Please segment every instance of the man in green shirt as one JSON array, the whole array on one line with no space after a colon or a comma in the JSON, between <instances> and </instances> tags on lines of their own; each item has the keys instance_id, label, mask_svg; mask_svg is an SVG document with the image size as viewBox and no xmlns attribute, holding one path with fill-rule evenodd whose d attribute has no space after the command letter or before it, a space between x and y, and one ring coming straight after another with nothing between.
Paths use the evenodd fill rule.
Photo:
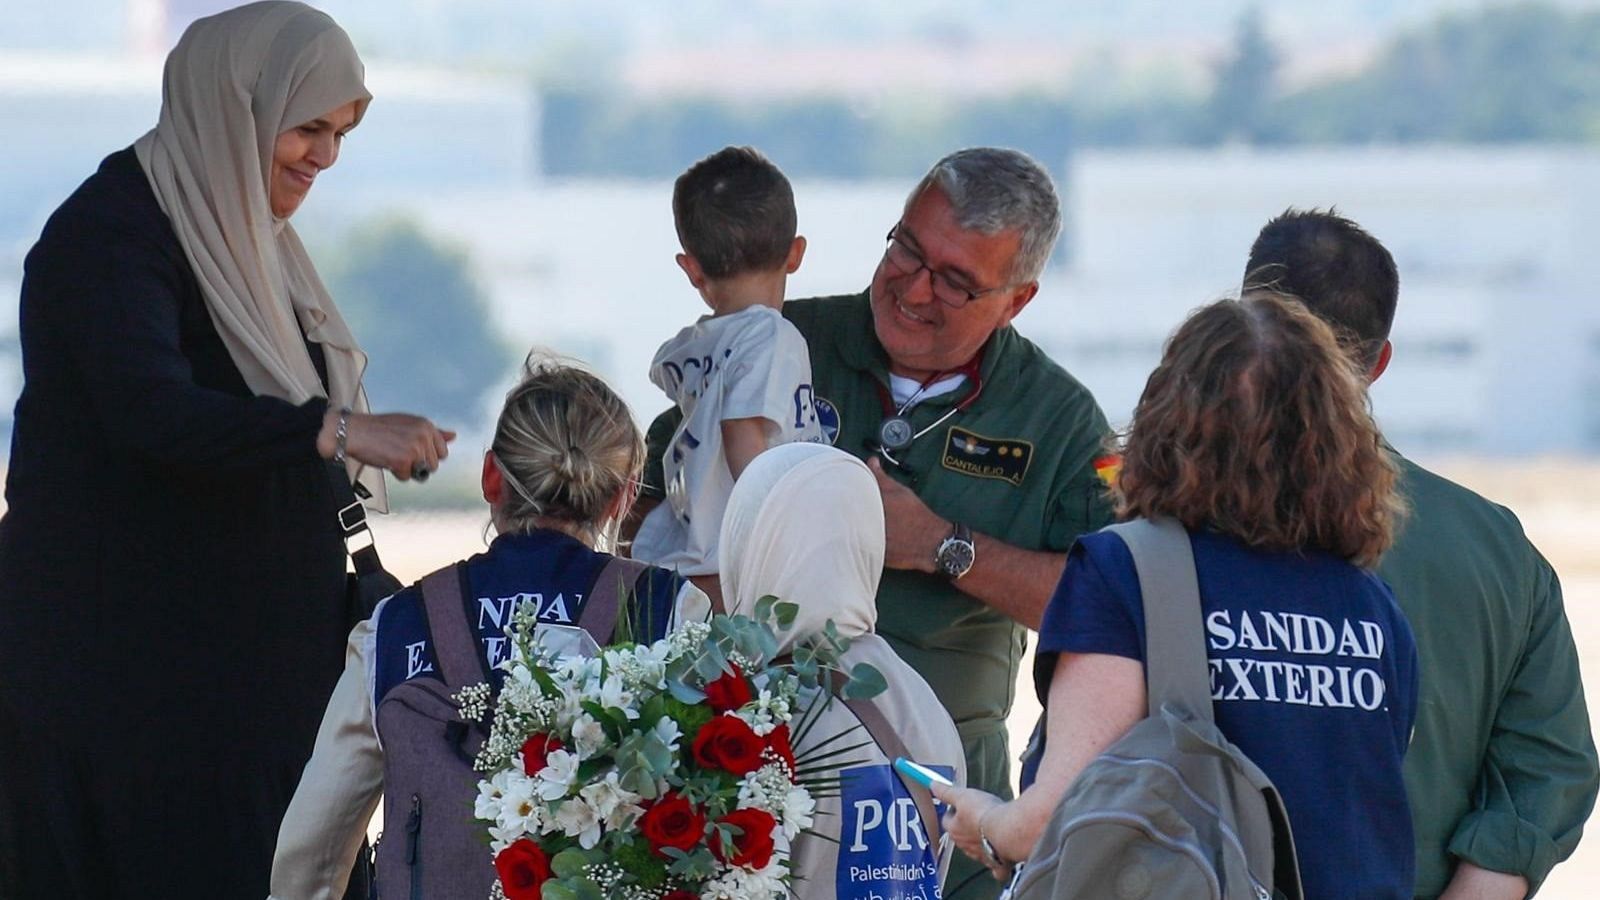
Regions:
<instances>
[{"instance_id":1,"label":"man in green shirt","mask_svg":"<svg viewBox=\"0 0 1600 900\"><path fill-rule=\"evenodd\" d=\"M1526 538L1513 513L1395 454L1411 513L1379 569L1411 622L1418 649L1421 689L1415 732L1404 764L1416 846L1418 897L1521 898L1536 889L1555 864L1572 854L1597 795L1597 765L1576 652L1555 572ZM1372 381L1383 374L1393 353L1388 338L1398 297L1398 274L1388 250L1353 222L1330 212L1290 210L1266 224L1251 249L1244 284L1297 295L1317 314L1346 333Z\"/></svg>"},{"instance_id":2,"label":"man in green shirt","mask_svg":"<svg viewBox=\"0 0 1600 900\"><path fill-rule=\"evenodd\" d=\"M867 460L880 486L886 519L886 568L877 597L879 633L928 680L957 724L966 750L969 784L1010 797L1010 755L1005 729L1028 628L1036 628L1059 578L1072 540L1109 522L1109 507L1095 463L1105 454L1109 425L1089 392L1009 324L1032 299L1060 228L1059 202L1048 173L1019 151L978 148L958 151L937 163L911 193L865 293L792 301L783 310L808 341L816 412L830 442ZM999 888L980 866L958 854L948 879L946 897L993 897ZM659 484L659 460L673 427L660 418L652 429L645 496ZM827 528L827 510L818 509L816 527Z\"/></svg>"}]
</instances>

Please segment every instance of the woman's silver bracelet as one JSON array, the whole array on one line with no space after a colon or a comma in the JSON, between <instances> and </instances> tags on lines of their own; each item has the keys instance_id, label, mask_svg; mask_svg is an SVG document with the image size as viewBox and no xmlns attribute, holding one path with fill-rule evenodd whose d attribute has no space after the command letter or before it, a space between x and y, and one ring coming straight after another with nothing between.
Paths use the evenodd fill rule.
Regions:
<instances>
[{"instance_id":1,"label":"woman's silver bracelet","mask_svg":"<svg viewBox=\"0 0 1600 900\"><path fill-rule=\"evenodd\" d=\"M341 465L346 462L349 418L353 410L348 406L342 406L339 410L339 415L336 427L335 438L336 444L333 456L333 462Z\"/></svg>"},{"instance_id":2,"label":"woman's silver bracelet","mask_svg":"<svg viewBox=\"0 0 1600 900\"><path fill-rule=\"evenodd\" d=\"M1000 804L989 809L979 818L978 827L981 847L988 858L987 862L991 866L1009 871L1016 863L1007 860L1002 857L988 837L983 826L988 814L1004 804Z\"/></svg>"}]
</instances>

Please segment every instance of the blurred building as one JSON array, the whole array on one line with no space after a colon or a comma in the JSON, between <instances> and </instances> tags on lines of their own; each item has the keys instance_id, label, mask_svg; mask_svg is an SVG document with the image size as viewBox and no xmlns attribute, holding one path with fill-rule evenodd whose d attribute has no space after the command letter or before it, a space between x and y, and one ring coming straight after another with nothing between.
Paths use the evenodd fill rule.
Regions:
<instances>
[{"instance_id":1,"label":"blurred building","mask_svg":"<svg viewBox=\"0 0 1600 900\"><path fill-rule=\"evenodd\" d=\"M1190 309L1237 290L1249 246L1263 222L1290 206L1336 207L1368 228L1393 251L1401 271L1402 295L1394 331L1395 363L1373 389L1374 408L1391 439L1405 451L1424 455L1600 452L1600 255L1588 248L1587 212L1600 204L1600 154L1573 150L1420 148L1256 152L1080 153L1062 178L1070 229L1038 296L1018 324L1091 388L1115 423L1125 423L1167 337ZM474 192L419 201L410 210L438 231L472 247L504 326L517 342L545 344L593 360L644 417L665 403L644 377L652 349L702 310L670 259L678 249L670 223L670 183L570 181L513 193ZM791 282L790 296L856 291L865 287L910 184L800 181L794 186L808 257Z\"/></svg>"},{"instance_id":2,"label":"blurred building","mask_svg":"<svg viewBox=\"0 0 1600 900\"><path fill-rule=\"evenodd\" d=\"M346 158L359 158L359 164L340 166L333 173L338 183L353 190L414 190L426 193L484 187L518 188L528 184L539 170L537 94L525 79L368 62L367 85L375 97L370 114L346 142ZM0 121L16 125L15 133L27 137L10 142L6 165L0 168L0 242L36 234L45 217L107 154L125 147L155 124L160 108L162 59L146 56L106 58L0 53Z\"/></svg>"},{"instance_id":3,"label":"blurred building","mask_svg":"<svg viewBox=\"0 0 1600 900\"><path fill-rule=\"evenodd\" d=\"M1600 207L1600 152L1556 148L1435 148L1080 153L1060 173L1070 227L1040 293L1018 323L1093 390L1115 422L1125 422L1166 337L1189 309L1236 289L1249 245L1263 221L1288 206L1335 206L1367 227L1394 251L1403 276L1394 365L1373 391L1376 411L1395 444L1413 453L1600 452L1600 256L1589 248L1588 210ZM538 97L525 79L374 62L369 67L373 111L347 143L342 164L322 181L296 222L315 257L336 253L343 228L376 216L401 213L468 251L494 305L497 321L514 344L548 346L589 360L616 383L643 417L665 404L644 374L655 347L703 310L671 259L677 248L670 215L670 183L543 179L539 174ZM16 395L15 309L22 259L47 215L105 154L126 145L154 123L159 105L159 60L133 55L119 60L0 55L0 121L24 125L0 174L0 405ZM808 257L791 283L791 296L859 291L867 284L910 182L801 182L794 185Z\"/></svg>"},{"instance_id":4,"label":"blurred building","mask_svg":"<svg viewBox=\"0 0 1600 900\"><path fill-rule=\"evenodd\" d=\"M1394 253L1401 275L1401 297L1394 330L1395 362L1373 390L1375 409L1392 441L1408 451L1491 453L1600 451L1600 256L1593 247L1592 212L1600 202L1600 153L1576 148L1409 148L1083 153L1073 161L1067 180L1073 263L1027 312L1027 326L1092 389L1115 420L1126 418L1159 356L1161 343L1188 310L1237 289L1250 243L1265 220L1289 207L1331 207L1361 223Z\"/></svg>"}]
</instances>

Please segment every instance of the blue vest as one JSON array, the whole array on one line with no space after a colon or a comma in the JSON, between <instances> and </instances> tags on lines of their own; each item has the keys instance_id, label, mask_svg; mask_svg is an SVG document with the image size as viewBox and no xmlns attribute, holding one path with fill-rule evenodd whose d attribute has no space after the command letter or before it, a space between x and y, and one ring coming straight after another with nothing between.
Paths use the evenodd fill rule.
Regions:
<instances>
[{"instance_id":1,"label":"blue vest","mask_svg":"<svg viewBox=\"0 0 1600 900\"><path fill-rule=\"evenodd\" d=\"M539 622L576 625L593 585L610 556L594 551L569 535L543 529L530 534L499 535L487 551L466 560L465 611L473 625L496 690L502 674L493 667L507 657L509 648L505 633L514 611L524 603L537 604ZM438 678L420 589L413 584L387 599L379 612L376 630L374 709L392 687L414 677ZM644 643L664 637L682 581L676 574L653 566L640 577L618 620L631 622L633 638ZM594 635L600 645L609 643L612 635Z\"/></svg>"}]
</instances>

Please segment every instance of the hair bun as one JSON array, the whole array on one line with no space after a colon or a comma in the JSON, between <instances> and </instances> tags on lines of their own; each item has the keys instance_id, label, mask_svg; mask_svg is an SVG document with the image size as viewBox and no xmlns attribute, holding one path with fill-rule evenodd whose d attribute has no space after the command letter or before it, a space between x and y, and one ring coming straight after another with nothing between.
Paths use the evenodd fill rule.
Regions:
<instances>
[{"instance_id":1,"label":"hair bun","mask_svg":"<svg viewBox=\"0 0 1600 900\"><path fill-rule=\"evenodd\" d=\"M563 450L557 450L552 454L551 467L570 487L582 487L593 478L595 471L593 463L586 452L577 446L569 445Z\"/></svg>"}]
</instances>

